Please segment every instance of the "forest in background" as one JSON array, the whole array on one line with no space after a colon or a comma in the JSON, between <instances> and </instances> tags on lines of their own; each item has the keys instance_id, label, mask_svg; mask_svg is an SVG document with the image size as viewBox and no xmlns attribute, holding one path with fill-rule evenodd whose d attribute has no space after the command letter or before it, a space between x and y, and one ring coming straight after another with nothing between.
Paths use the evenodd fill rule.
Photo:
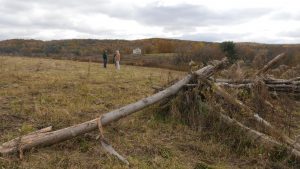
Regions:
<instances>
[{"instance_id":1,"label":"forest in background","mask_svg":"<svg viewBox=\"0 0 300 169\"><path fill-rule=\"evenodd\" d=\"M84 39L56 40L49 41L16 39L0 41L0 55L17 56L42 57L61 59L66 59L86 61L90 60L95 61L101 60L102 52L106 49L111 54L118 49L124 57L123 63L127 64L136 65L158 67L177 68L182 70L184 66L191 60L206 65L208 61L221 59L225 54L220 47L220 43L192 41L171 39L151 38L153 39L129 40L106 40ZM277 54L283 52L289 56L281 63L291 66L296 66L300 61L300 45L286 44L270 44L248 43L235 43L235 52L237 56L244 61L246 65L257 67L261 67L263 65ZM131 56L132 50L137 47L141 48L143 54L140 58ZM162 57L167 55L165 54L170 54L171 57ZM150 57L152 56L162 56L160 57Z\"/></svg>"}]
</instances>

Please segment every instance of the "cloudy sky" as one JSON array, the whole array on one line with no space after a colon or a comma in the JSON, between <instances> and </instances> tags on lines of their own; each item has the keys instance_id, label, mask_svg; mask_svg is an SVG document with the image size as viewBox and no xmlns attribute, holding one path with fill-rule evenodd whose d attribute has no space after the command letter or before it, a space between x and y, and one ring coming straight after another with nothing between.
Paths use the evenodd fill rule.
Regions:
<instances>
[{"instance_id":1,"label":"cloudy sky","mask_svg":"<svg viewBox=\"0 0 300 169\"><path fill-rule=\"evenodd\" d=\"M300 43L300 1L296 0L183 0L73 0L0 0L0 40L17 38L49 40L58 39L88 38L97 39L136 39L158 37L205 41L223 41L228 40L248 42L275 43Z\"/></svg>"}]
</instances>

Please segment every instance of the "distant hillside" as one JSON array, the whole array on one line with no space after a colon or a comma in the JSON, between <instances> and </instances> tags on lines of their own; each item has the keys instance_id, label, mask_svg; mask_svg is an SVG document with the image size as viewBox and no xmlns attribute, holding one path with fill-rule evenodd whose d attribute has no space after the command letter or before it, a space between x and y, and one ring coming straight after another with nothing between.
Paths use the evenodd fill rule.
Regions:
<instances>
[{"instance_id":1,"label":"distant hillside","mask_svg":"<svg viewBox=\"0 0 300 169\"><path fill-rule=\"evenodd\" d=\"M168 58L168 64L180 64L183 62L188 63L186 62L192 59L197 61L206 63L209 60L218 59L224 55L219 48L219 43L202 42L171 39L152 38L152 39L131 40L133 41L125 40L107 40L85 39L55 40L51 41L29 40L16 39L0 41L0 55L22 56L41 57L46 57L66 59L85 60L91 59L94 60L100 60L102 52L105 48L111 55L116 49L120 50L122 55L125 56L131 54L133 49L138 47L142 49L143 54L172 53L176 53L178 56L171 61ZM236 43L236 49L238 54L247 64L252 64L254 60L257 64L263 64L275 55L281 52L286 52L288 56L284 64L293 65L300 64L300 45L276 45L253 43Z\"/></svg>"},{"instance_id":2,"label":"distant hillside","mask_svg":"<svg viewBox=\"0 0 300 169\"><path fill-rule=\"evenodd\" d=\"M171 53L175 52L177 47L187 47L200 42L178 40L166 39L162 39L154 38L155 39L132 40L134 41L122 40L106 40L84 39L57 40L50 41L30 40L14 39L10 40L0 41L0 54L15 55L40 56L48 56L59 55L63 57L93 56L101 54L104 49L106 49L111 53L115 50L119 49L123 54L131 54L133 49L138 47L142 49L143 53L147 54L158 53Z\"/></svg>"}]
</instances>

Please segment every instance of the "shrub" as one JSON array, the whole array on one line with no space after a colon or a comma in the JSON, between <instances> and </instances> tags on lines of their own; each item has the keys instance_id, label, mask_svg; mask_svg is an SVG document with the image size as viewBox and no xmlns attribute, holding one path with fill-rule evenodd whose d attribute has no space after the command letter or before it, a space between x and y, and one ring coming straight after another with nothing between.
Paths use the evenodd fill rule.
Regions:
<instances>
[{"instance_id":1,"label":"shrub","mask_svg":"<svg viewBox=\"0 0 300 169\"><path fill-rule=\"evenodd\" d=\"M222 42L220 45L221 50L224 52L226 57L228 57L229 61L232 63L238 59L235 47L235 44L231 41L225 41L227 42Z\"/></svg>"}]
</instances>

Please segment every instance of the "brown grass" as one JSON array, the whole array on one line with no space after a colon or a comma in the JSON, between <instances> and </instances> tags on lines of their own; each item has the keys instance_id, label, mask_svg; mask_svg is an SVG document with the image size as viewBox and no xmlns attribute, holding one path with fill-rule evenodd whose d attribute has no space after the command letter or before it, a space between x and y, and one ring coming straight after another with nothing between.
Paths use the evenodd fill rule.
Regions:
<instances>
[{"instance_id":1,"label":"brown grass","mask_svg":"<svg viewBox=\"0 0 300 169\"><path fill-rule=\"evenodd\" d=\"M158 85L162 86L173 80L181 77L185 73L161 69L127 66L121 65L121 71L115 71L113 65L109 65L105 70L100 64L83 62L15 57L0 57L0 142L2 143L15 137L34 130L52 125L56 129L61 128L97 117L101 114L135 101L153 93L152 85ZM157 118L153 113L156 109L156 105L104 128L104 134L119 153L127 157L131 165L130 168L228 168L265 168L266 164L263 159L269 154L264 153L260 147L244 146L229 137L222 141L224 134L217 137L218 132L208 131L204 132L195 130L181 123L170 123ZM113 157L105 153L96 139L98 132L95 131L65 142L48 147L33 150L25 153L25 158L20 160L14 155L0 158L0 168L80 168L128 168ZM240 145L243 149L242 153L233 150L235 145Z\"/></svg>"}]
</instances>

